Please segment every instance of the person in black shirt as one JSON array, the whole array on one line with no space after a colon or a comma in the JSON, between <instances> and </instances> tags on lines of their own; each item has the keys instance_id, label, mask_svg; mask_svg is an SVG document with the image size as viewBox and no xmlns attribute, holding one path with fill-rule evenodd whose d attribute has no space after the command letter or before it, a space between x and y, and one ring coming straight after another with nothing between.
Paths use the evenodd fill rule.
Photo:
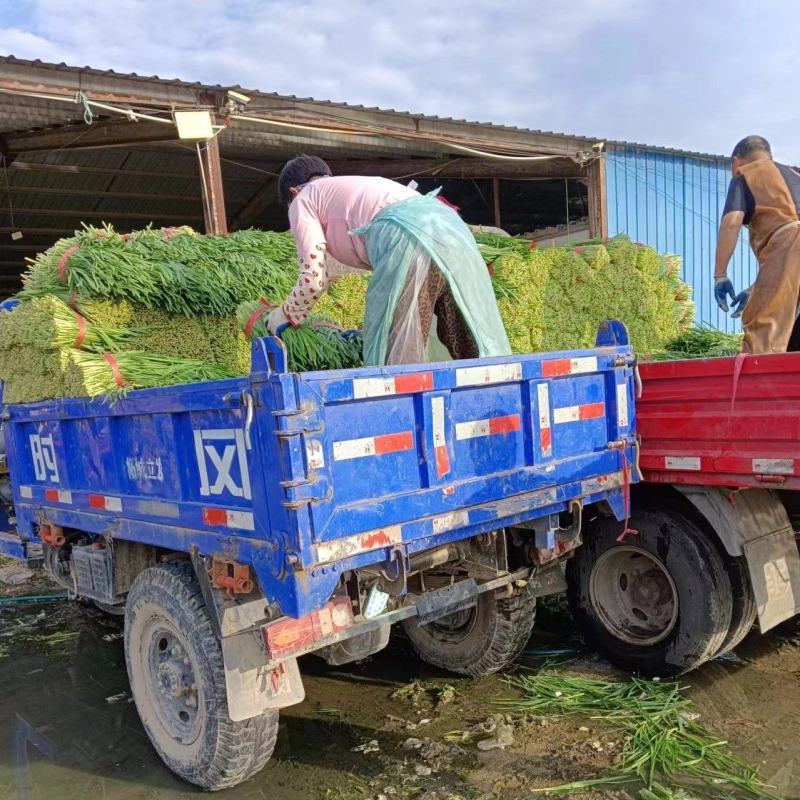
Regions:
<instances>
[{"instance_id":1,"label":"person in black shirt","mask_svg":"<svg viewBox=\"0 0 800 800\"><path fill-rule=\"evenodd\" d=\"M714 294L720 308L727 313L730 298L734 317L742 316L744 331L743 352L754 353L786 352L797 316L800 293L800 174L792 168L773 161L769 143L761 136L749 136L737 143L732 155L732 177L720 226L716 252ZM726 272L743 224L748 226L751 246L759 262L758 276L753 286L737 294Z\"/></svg>"}]
</instances>

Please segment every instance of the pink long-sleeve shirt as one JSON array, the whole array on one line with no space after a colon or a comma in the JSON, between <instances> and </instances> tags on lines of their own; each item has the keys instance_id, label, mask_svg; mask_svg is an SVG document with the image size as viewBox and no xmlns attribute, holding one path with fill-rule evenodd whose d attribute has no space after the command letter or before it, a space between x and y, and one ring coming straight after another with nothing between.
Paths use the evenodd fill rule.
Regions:
<instances>
[{"instance_id":1,"label":"pink long-sleeve shirt","mask_svg":"<svg viewBox=\"0 0 800 800\"><path fill-rule=\"evenodd\" d=\"M293 325L299 325L307 318L313 306L328 286L326 253L330 253L338 262L356 268L371 269L363 237L349 234L351 230L368 225L384 207L417 195L417 192L396 182L380 177L342 176L316 179L305 185L289 206L290 227L297 246L299 270L299 278L283 307L285 314Z\"/></svg>"}]
</instances>

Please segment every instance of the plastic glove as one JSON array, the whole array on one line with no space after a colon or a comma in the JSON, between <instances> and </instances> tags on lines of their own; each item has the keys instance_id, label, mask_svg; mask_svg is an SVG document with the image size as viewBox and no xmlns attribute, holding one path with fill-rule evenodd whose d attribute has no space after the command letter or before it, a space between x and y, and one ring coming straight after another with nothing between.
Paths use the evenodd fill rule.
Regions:
<instances>
[{"instance_id":1,"label":"plastic glove","mask_svg":"<svg viewBox=\"0 0 800 800\"><path fill-rule=\"evenodd\" d=\"M752 286L736 295L732 302L732 307L733 313L730 315L734 318L740 318L752 292Z\"/></svg>"},{"instance_id":2,"label":"plastic glove","mask_svg":"<svg viewBox=\"0 0 800 800\"><path fill-rule=\"evenodd\" d=\"M726 275L715 279L714 290L714 296L720 309L725 312L729 311L728 301L728 296L732 302L736 302L737 296L734 286L731 281Z\"/></svg>"},{"instance_id":3,"label":"plastic glove","mask_svg":"<svg viewBox=\"0 0 800 800\"><path fill-rule=\"evenodd\" d=\"M280 337L284 330L290 325L290 321L283 310L282 306L278 306L270 311L267 317L266 324L267 330L274 335Z\"/></svg>"}]
</instances>

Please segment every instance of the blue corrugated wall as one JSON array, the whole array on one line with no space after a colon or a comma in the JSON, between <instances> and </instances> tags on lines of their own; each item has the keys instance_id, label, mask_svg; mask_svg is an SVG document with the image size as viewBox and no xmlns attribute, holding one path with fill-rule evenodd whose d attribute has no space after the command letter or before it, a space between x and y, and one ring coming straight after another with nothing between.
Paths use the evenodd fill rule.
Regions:
<instances>
[{"instance_id":1,"label":"blue corrugated wall","mask_svg":"<svg viewBox=\"0 0 800 800\"><path fill-rule=\"evenodd\" d=\"M728 331L740 330L738 321L719 311L713 297L713 268L718 226L731 174L729 160L659 152L637 147L608 147L606 168L609 235L626 233L634 240L651 245L661 252L676 253L683 258L683 279L692 286L697 321ZM747 241L745 229L728 271L737 290L750 285L755 278L757 265Z\"/></svg>"}]
</instances>

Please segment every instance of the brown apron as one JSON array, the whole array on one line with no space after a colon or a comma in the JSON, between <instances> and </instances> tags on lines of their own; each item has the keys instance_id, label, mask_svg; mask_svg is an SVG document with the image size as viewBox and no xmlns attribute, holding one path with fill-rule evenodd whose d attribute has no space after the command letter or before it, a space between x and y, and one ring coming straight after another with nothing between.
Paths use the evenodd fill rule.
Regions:
<instances>
[{"instance_id":1,"label":"brown apron","mask_svg":"<svg viewBox=\"0 0 800 800\"><path fill-rule=\"evenodd\" d=\"M794 201L784 178L772 160L764 159L743 165L740 170L755 201L755 209L749 224L750 243L759 263L759 272L742 317L745 334L742 346L743 352L756 354L786 352L797 314L800 297L800 223Z\"/></svg>"}]
</instances>

